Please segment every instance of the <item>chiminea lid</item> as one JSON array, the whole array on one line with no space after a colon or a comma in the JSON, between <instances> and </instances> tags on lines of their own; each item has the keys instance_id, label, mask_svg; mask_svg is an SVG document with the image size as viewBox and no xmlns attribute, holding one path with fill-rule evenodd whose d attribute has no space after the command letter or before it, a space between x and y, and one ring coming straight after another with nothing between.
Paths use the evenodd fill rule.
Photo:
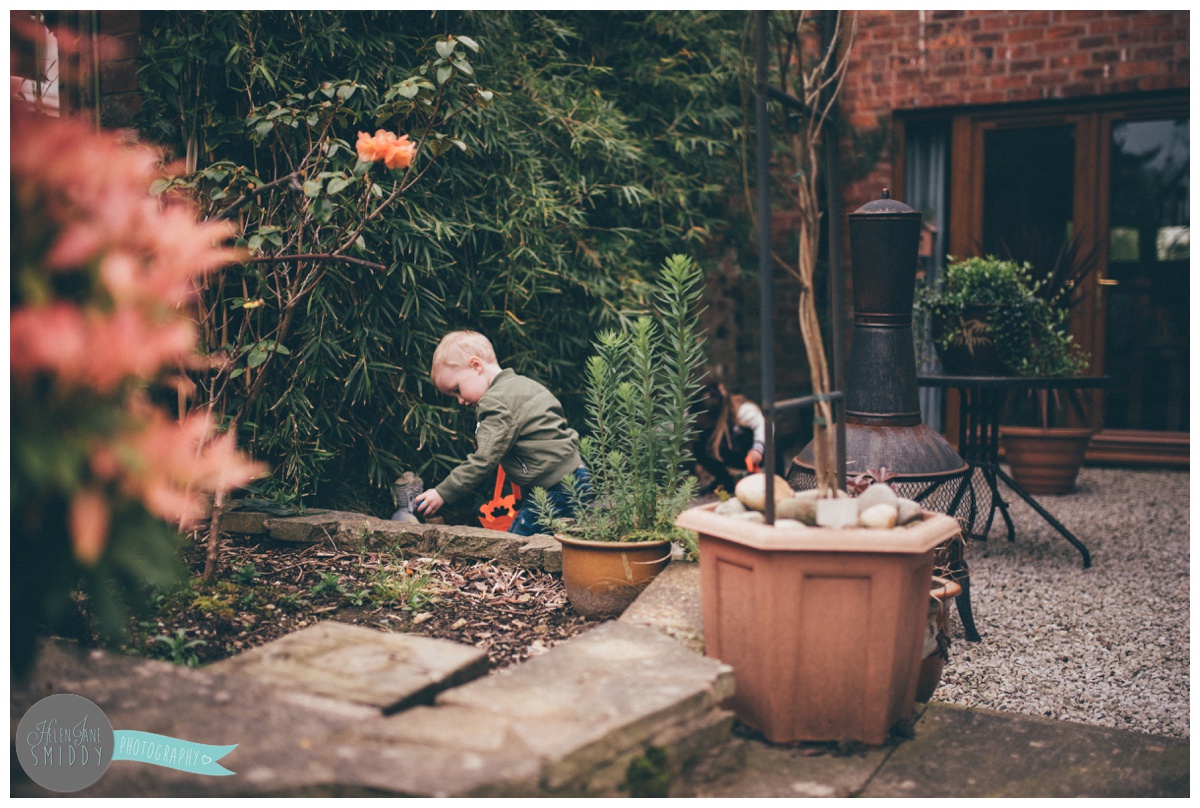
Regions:
<instances>
[{"instance_id":1,"label":"chiminea lid","mask_svg":"<svg viewBox=\"0 0 1200 808\"><path fill-rule=\"evenodd\" d=\"M890 198L890 189L884 188L880 198L867 203L854 212L850 216L863 215L914 215L918 217L922 214L902 202Z\"/></svg>"}]
</instances>

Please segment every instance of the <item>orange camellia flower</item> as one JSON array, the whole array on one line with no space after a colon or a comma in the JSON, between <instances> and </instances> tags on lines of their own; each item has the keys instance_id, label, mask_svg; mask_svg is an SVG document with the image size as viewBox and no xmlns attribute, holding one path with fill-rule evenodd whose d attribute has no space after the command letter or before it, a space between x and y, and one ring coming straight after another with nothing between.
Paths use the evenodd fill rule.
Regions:
<instances>
[{"instance_id":1,"label":"orange camellia flower","mask_svg":"<svg viewBox=\"0 0 1200 808\"><path fill-rule=\"evenodd\" d=\"M383 160L389 169L398 169L407 168L411 163L416 151L416 144L410 141L407 135L398 136L383 129L377 131L374 137L369 136L364 132L359 132L356 146L359 159L364 162L372 162Z\"/></svg>"}]
</instances>

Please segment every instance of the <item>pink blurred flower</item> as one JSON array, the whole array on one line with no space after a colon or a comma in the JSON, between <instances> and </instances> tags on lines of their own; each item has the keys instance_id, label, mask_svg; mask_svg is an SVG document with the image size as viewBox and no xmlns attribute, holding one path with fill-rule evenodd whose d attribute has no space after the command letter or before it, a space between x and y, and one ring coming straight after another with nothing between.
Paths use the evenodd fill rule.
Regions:
<instances>
[{"instance_id":1,"label":"pink blurred flower","mask_svg":"<svg viewBox=\"0 0 1200 808\"><path fill-rule=\"evenodd\" d=\"M205 505L203 494L239 487L266 472L265 466L248 460L236 450L235 437L231 432L215 436L215 421L206 413L192 413L181 422L166 417L161 411L140 401L133 408L140 425L136 430L121 437L121 451L100 451L93 453L93 467L110 463L110 457L128 457L120 472L125 490L141 498L152 512L169 521L191 524L204 515Z\"/></svg>"},{"instance_id":2,"label":"pink blurred flower","mask_svg":"<svg viewBox=\"0 0 1200 808\"><path fill-rule=\"evenodd\" d=\"M86 566L94 566L102 554L107 542L110 517L110 513L107 501L102 494L91 488L81 488L76 491L70 503L68 517L69 529L73 552L76 558Z\"/></svg>"},{"instance_id":3,"label":"pink blurred flower","mask_svg":"<svg viewBox=\"0 0 1200 808\"><path fill-rule=\"evenodd\" d=\"M141 502L149 511L170 522L188 524L204 511L203 495L243 485L266 470L237 451L234 435L217 435L212 417L199 412L177 420L150 403L144 388L176 379L180 369L196 364L197 327L180 306L195 295L199 279L244 254L223 245L236 231L230 222L198 222L195 206L178 197L155 198L149 188L161 176L158 154L80 120L39 116L14 103L11 109L10 195L20 232L13 235L13 268L21 298L10 315L10 371L14 385L27 383L35 376L49 376L58 390L86 390L103 395L86 406L110 412L120 427L99 429L87 436L87 479L71 495L68 517L71 548L81 564L96 564L107 545L114 509L104 491L111 489ZM77 272L82 282L69 286L84 298L59 299L60 284L47 280L49 272L61 276ZM38 385L24 389L48 402ZM66 441L50 432L45 440Z\"/></svg>"},{"instance_id":4,"label":"pink blurred flower","mask_svg":"<svg viewBox=\"0 0 1200 808\"><path fill-rule=\"evenodd\" d=\"M10 316L10 364L12 374L17 377L30 376L40 371L49 371L68 378L79 378L89 344L83 312L78 307L65 303L56 303L46 307L16 309Z\"/></svg>"},{"instance_id":5,"label":"pink blurred flower","mask_svg":"<svg viewBox=\"0 0 1200 808\"><path fill-rule=\"evenodd\" d=\"M176 367L190 355L196 344L195 326L190 320L177 317L155 322L140 308L123 306L110 313L82 309L66 303L54 303L49 306L20 308L13 312L10 321L10 360L13 377L24 378L42 372L52 373L62 387L88 387L102 393L110 392L128 378L151 379L163 369Z\"/></svg>"},{"instance_id":6,"label":"pink blurred flower","mask_svg":"<svg viewBox=\"0 0 1200 808\"><path fill-rule=\"evenodd\" d=\"M114 133L97 133L85 123L71 119L45 119L13 109L11 163L14 192L43 206L42 218L57 226L58 234L43 259L45 267L55 271L88 270L93 262L117 251L137 262L136 284L128 283L119 288L124 294L140 288L139 299L173 307L195 293L195 279L244 256L244 251L221 246L237 231L232 222L198 222L195 206L178 199L158 199L149 194L151 184L162 176L157 151L130 144Z\"/></svg>"},{"instance_id":7,"label":"pink blurred flower","mask_svg":"<svg viewBox=\"0 0 1200 808\"><path fill-rule=\"evenodd\" d=\"M194 323L184 318L173 318L160 322L154 322L139 309L131 307L120 307L109 317L96 317L89 324L89 339L91 344L83 374L84 381L102 391L110 390L125 379L131 377L145 379L153 378L164 368L175 366L194 350L197 340ZM103 346L103 350L96 350L96 346Z\"/></svg>"},{"instance_id":8,"label":"pink blurred flower","mask_svg":"<svg viewBox=\"0 0 1200 808\"><path fill-rule=\"evenodd\" d=\"M91 261L100 251L106 241L104 232L91 222L76 222L66 227L44 259L46 267L53 270L74 269Z\"/></svg>"}]
</instances>

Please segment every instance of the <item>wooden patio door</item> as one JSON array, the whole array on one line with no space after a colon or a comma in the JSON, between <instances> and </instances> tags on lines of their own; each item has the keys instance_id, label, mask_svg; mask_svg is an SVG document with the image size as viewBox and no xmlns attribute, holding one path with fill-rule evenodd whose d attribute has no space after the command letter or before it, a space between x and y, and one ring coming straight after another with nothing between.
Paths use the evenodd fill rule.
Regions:
<instances>
[{"instance_id":1,"label":"wooden patio door","mask_svg":"<svg viewBox=\"0 0 1200 808\"><path fill-rule=\"evenodd\" d=\"M1092 356L1092 373L1112 377L1112 387L1094 396L1090 425L1099 428L1088 457L1095 461L1187 464L1189 441L1189 310L1188 107L1186 98L1178 101L1026 111L993 111L955 116L952 125L950 252L957 257L990 252L1030 261L1038 271L1047 271L1064 241L1075 243L1076 254L1096 261L1071 315L1072 334Z\"/></svg>"}]
</instances>

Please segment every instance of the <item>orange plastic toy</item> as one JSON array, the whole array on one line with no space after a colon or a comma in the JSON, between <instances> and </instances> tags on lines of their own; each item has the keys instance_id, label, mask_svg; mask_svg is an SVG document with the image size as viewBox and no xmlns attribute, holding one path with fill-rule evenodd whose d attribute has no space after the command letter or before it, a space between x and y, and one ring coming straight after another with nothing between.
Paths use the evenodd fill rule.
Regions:
<instances>
[{"instance_id":1,"label":"orange plastic toy","mask_svg":"<svg viewBox=\"0 0 1200 808\"><path fill-rule=\"evenodd\" d=\"M498 467L493 499L481 506L480 510L481 514L480 519L481 525L486 528L501 531L507 531L514 520L520 495L519 487L514 483L511 487L511 494L502 497L501 494L505 479L505 474L502 467Z\"/></svg>"}]
</instances>

